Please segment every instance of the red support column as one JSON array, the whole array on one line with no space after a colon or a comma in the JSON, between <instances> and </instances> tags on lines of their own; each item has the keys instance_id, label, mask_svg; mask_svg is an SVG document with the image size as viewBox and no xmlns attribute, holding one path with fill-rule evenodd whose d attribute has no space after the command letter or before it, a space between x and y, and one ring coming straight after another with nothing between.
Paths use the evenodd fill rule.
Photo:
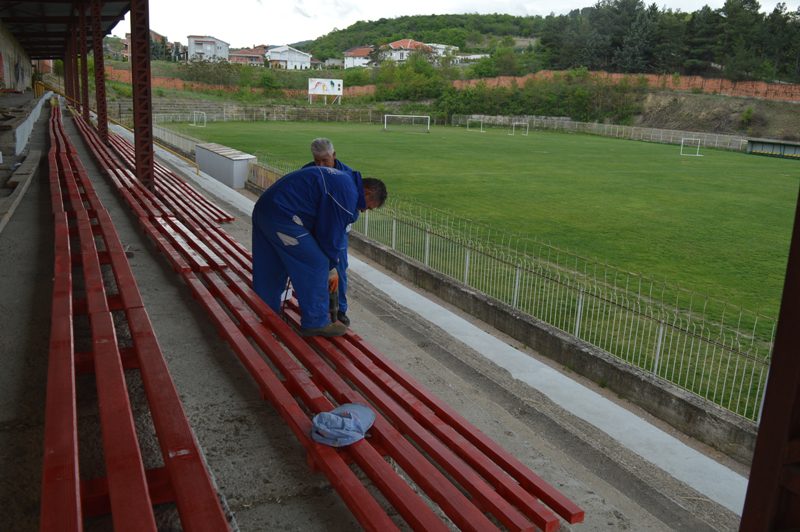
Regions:
<instances>
[{"instance_id":1,"label":"red support column","mask_svg":"<svg viewBox=\"0 0 800 532\"><path fill-rule=\"evenodd\" d=\"M70 46L71 50L70 59L70 67L72 74L73 83L72 84L72 101L69 103L80 111L79 91L80 92L78 61L77 33L73 23L70 39Z\"/></svg>"},{"instance_id":2,"label":"red support column","mask_svg":"<svg viewBox=\"0 0 800 532\"><path fill-rule=\"evenodd\" d=\"M78 3L77 7L79 11L79 55L81 67L81 106L84 119L88 122L90 117L88 75L88 57L87 42L88 38L85 11L86 11L84 3Z\"/></svg>"},{"instance_id":3,"label":"red support column","mask_svg":"<svg viewBox=\"0 0 800 532\"><path fill-rule=\"evenodd\" d=\"M65 54L63 58L64 82L64 96L68 99L68 104L72 94L72 88L73 78L71 70L72 63L71 62L72 53L71 44L71 39L67 39Z\"/></svg>"},{"instance_id":4,"label":"red support column","mask_svg":"<svg viewBox=\"0 0 800 532\"><path fill-rule=\"evenodd\" d=\"M154 190L154 165L151 100L149 5L147 0L131 0L131 68L133 91L134 139L137 177L147 189Z\"/></svg>"},{"instance_id":5,"label":"red support column","mask_svg":"<svg viewBox=\"0 0 800 532\"><path fill-rule=\"evenodd\" d=\"M64 66L64 97L69 99L69 95L72 90L70 86L71 79L69 71L69 42L67 42L67 46L64 50L64 55L62 59Z\"/></svg>"},{"instance_id":6,"label":"red support column","mask_svg":"<svg viewBox=\"0 0 800 532\"><path fill-rule=\"evenodd\" d=\"M107 107L105 83L104 78L105 73L103 51L103 37L101 26L101 0L92 0L92 20L94 69L96 92L96 107L98 122L97 129L102 142L107 143L108 139Z\"/></svg>"},{"instance_id":7,"label":"red support column","mask_svg":"<svg viewBox=\"0 0 800 532\"><path fill-rule=\"evenodd\" d=\"M740 527L740 531L800 530L800 329L798 325L800 321L800 199L799 195L789 255L787 271L766 392Z\"/></svg>"}]
</instances>

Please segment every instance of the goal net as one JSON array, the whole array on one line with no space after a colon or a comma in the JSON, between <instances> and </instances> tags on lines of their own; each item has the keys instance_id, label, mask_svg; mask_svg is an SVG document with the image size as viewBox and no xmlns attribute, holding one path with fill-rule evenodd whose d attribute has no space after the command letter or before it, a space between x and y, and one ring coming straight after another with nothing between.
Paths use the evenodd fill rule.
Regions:
<instances>
[{"instance_id":1,"label":"goal net","mask_svg":"<svg viewBox=\"0 0 800 532\"><path fill-rule=\"evenodd\" d=\"M199 127L206 127L206 120L207 122L206 112L202 111L192 111L192 119L189 125Z\"/></svg>"},{"instance_id":2,"label":"goal net","mask_svg":"<svg viewBox=\"0 0 800 532\"><path fill-rule=\"evenodd\" d=\"M682 138L681 145L680 156L697 156L701 157L703 156L700 152L701 139L695 138Z\"/></svg>"},{"instance_id":3,"label":"goal net","mask_svg":"<svg viewBox=\"0 0 800 532\"><path fill-rule=\"evenodd\" d=\"M472 131L479 131L483 134L485 132L484 128L483 119L467 119L467 130Z\"/></svg>"},{"instance_id":4,"label":"goal net","mask_svg":"<svg viewBox=\"0 0 800 532\"><path fill-rule=\"evenodd\" d=\"M528 122L513 122L509 135L515 135L517 132L522 135L527 136L529 132L529 126Z\"/></svg>"},{"instance_id":5,"label":"goal net","mask_svg":"<svg viewBox=\"0 0 800 532\"><path fill-rule=\"evenodd\" d=\"M384 115L384 131L391 129L394 130L400 129L430 132L430 115Z\"/></svg>"}]
</instances>

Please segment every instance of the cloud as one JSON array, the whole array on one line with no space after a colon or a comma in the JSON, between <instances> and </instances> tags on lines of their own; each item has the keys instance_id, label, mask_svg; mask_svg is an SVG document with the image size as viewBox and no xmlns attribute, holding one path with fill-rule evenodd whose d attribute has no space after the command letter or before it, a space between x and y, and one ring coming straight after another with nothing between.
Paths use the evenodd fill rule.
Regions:
<instances>
[{"instance_id":1,"label":"cloud","mask_svg":"<svg viewBox=\"0 0 800 532\"><path fill-rule=\"evenodd\" d=\"M305 11L301 6L294 6L293 11L298 14L305 18L311 19L313 17Z\"/></svg>"}]
</instances>

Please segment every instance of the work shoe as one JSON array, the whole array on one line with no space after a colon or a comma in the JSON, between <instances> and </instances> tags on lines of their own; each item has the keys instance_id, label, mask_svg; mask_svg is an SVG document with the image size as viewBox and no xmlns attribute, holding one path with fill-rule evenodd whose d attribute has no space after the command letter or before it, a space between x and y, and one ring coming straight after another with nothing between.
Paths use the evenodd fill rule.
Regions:
<instances>
[{"instance_id":1,"label":"work shoe","mask_svg":"<svg viewBox=\"0 0 800 532\"><path fill-rule=\"evenodd\" d=\"M346 326L350 327L350 320L349 318L344 311L337 311L337 320Z\"/></svg>"},{"instance_id":2,"label":"work shoe","mask_svg":"<svg viewBox=\"0 0 800 532\"><path fill-rule=\"evenodd\" d=\"M315 336L332 337L345 335L347 331L347 327L343 324L338 322L330 323L324 327L316 328L308 328L299 330L299 334L304 337Z\"/></svg>"}]
</instances>

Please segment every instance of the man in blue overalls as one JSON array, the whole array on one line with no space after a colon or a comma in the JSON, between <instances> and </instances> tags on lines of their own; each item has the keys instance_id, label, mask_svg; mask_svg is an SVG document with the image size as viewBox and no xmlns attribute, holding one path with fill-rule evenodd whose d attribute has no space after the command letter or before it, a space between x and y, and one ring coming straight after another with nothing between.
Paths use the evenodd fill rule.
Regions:
<instances>
[{"instance_id":1,"label":"man in blue overalls","mask_svg":"<svg viewBox=\"0 0 800 532\"><path fill-rule=\"evenodd\" d=\"M353 174L354 170L336 158L336 153L332 142L326 138L317 138L312 141L310 148L313 157L313 161L306 164L303 168L314 166L322 166L332 168L349 173ZM336 268L339 280L338 287L338 302L337 319L347 326L350 326L350 320L346 313L348 308L348 304L346 295L348 286L348 279L347 275L348 263L348 246L349 244L348 235L346 235L343 244L343 250L339 258ZM345 232L349 234L350 230L350 226L348 226Z\"/></svg>"},{"instance_id":2,"label":"man in blue overalls","mask_svg":"<svg viewBox=\"0 0 800 532\"><path fill-rule=\"evenodd\" d=\"M287 277L291 279L301 310L301 336L339 336L346 333L347 327L339 321L331 322L329 312L329 293L337 289L339 280L336 268L344 248L347 226L355 222L360 212L382 206L387 196L386 188L382 181L372 178L362 178L359 172L345 172L332 168L312 166L285 175L265 191L256 203L252 214L253 228L253 287L260 297L276 312L280 312L281 296L286 287Z\"/></svg>"}]
</instances>

